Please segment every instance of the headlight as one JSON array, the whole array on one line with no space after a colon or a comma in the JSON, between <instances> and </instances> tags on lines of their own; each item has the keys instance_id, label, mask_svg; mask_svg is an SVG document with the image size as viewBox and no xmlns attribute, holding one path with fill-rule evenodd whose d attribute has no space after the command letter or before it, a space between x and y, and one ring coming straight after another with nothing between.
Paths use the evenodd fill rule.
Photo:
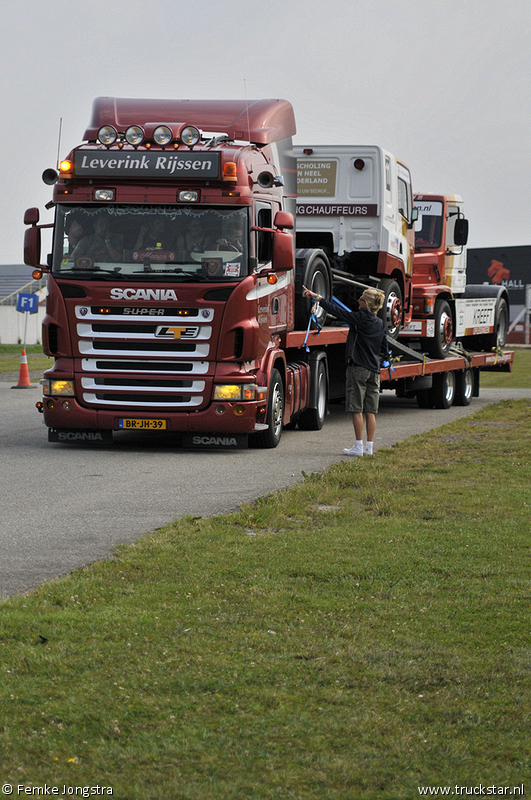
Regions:
<instances>
[{"instance_id":1,"label":"headlight","mask_svg":"<svg viewBox=\"0 0 531 800\"><path fill-rule=\"evenodd\" d=\"M127 142L132 145L137 145L141 144L144 138L144 132L142 128L138 126L134 125L128 128L125 133L125 137Z\"/></svg>"},{"instance_id":2,"label":"headlight","mask_svg":"<svg viewBox=\"0 0 531 800\"><path fill-rule=\"evenodd\" d=\"M184 144L188 146L192 146L196 144L200 141L201 136L199 130L193 126L187 126L182 130L181 135L181 140Z\"/></svg>"},{"instance_id":3,"label":"headlight","mask_svg":"<svg viewBox=\"0 0 531 800\"><path fill-rule=\"evenodd\" d=\"M98 201L110 201L114 200L114 189L96 189L94 193L94 199Z\"/></svg>"},{"instance_id":4,"label":"headlight","mask_svg":"<svg viewBox=\"0 0 531 800\"><path fill-rule=\"evenodd\" d=\"M110 125L106 125L99 129L98 136L99 141L103 144L108 145L112 145L116 141L117 137L117 132L115 128Z\"/></svg>"},{"instance_id":5,"label":"headlight","mask_svg":"<svg viewBox=\"0 0 531 800\"><path fill-rule=\"evenodd\" d=\"M46 396L75 396L73 380L64 380L44 379L40 382L43 387L43 394Z\"/></svg>"},{"instance_id":6,"label":"headlight","mask_svg":"<svg viewBox=\"0 0 531 800\"><path fill-rule=\"evenodd\" d=\"M153 136L156 143L162 146L167 145L171 140L173 136L171 129L166 126L160 126L155 129Z\"/></svg>"},{"instance_id":7,"label":"headlight","mask_svg":"<svg viewBox=\"0 0 531 800\"><path fill-rule=\"evenodd\" d=\"M214 389L214 400L235 401L241 401L243 400L250 401L255 399L256 389L256 384L236 384L234 385L216 385Z\"/></svg>"},{"instance_id":8,"label":"headlight","mask_svg":"<svg viewBox=\"0 0 531 800\"><path fill-rule=\"evenodd\" d=\"M191 190L183 190L178 193L178 200L182 202L198 202L199 198L199 192Z\"/></svg>"}]
</instances>

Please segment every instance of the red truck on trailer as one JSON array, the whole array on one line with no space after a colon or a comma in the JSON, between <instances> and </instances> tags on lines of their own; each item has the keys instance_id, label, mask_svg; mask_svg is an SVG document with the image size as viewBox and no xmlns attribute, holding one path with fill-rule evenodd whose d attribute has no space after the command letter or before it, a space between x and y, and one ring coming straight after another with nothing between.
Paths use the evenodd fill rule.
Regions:
<instances>
[{"instance_id":1,"label":"red truck on trailer","mask_svg":"<svg viewBox=\"0 0 531 800\"><path fill-rule=\"evenodd\" d=\"M43 350L55 360L43 378L43 401L38 403L52 442L103 442L112 440L113 432L150 430L179 433L185 446L238 447L250 438L260 447L275 447L287 422L318 431L323 425L328 397L342 397L345 328L304 329L310 308L300 295L301 283L319 288L325 279L332 292L328 255L319 246L297 248L294 241L297 163L292 147L295 124L292 106L285 100L229 101L98 99L94 101L92 118L83 140L55 170L46 170L42 178L52 186L56 220L50 225L40 225L38 208L26 211L25 263L47 274L47 310L43 325ZM487 356L471 368L464 357L437 365L404 348L401 362L389 376L389 384L400 393L415 393L427 403L439 404L429 376L478 372ZM47 264L41 264L41 228L53 227L53 246ZM397 299L388 291L390 310ZM496 366L511 364L501 355Z\"/></svg>"}]
</instances>

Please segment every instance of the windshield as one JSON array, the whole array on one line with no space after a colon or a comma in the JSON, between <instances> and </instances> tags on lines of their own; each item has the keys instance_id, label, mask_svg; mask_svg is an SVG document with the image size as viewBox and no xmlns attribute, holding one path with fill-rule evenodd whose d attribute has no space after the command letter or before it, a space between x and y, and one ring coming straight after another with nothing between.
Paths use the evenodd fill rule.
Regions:
<instances>
[{"instance_id":1,"label":"windshield","mask_svg":"<svg viewBox=\"0 0 531 800\"><path fill-rule=\"evenodd\" d=\"M443 218L443 204L439 201L416 201L415 206L418 210L419 215L415 225L415 245L416 249L431 249L440 247L442 240Z\"/></svg>"},{"instance_id":2,"label":"windshield","mask_svg":"<svg viewBox=\"0 0 531 800\"><path fill-rule=\"evenodd\" d=\"M240 208L219 208L136 206L61 206L57 206L52 272L58 276L85 279L118 279L123 276L128 279L192 281L199 280L238 280L248 274L248 210Z\"/></svg>"}]
</instances>

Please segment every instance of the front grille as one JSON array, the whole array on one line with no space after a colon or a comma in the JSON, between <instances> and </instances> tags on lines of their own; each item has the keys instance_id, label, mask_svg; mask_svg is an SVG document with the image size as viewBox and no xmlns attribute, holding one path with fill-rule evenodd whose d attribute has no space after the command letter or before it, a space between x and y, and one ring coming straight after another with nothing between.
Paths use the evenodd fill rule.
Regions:
<instances>
[{"instance_id":1,"label":"front grille","mask_svg":"<svg viewBox=\"0 0 531 800\"><path fill-rule=\"evenodd\" d=\"M111 351L116 351L127 352L131 351L160 353L164 352L179 353L183 352L190 353L196 352L197 347L193 344L186 343L164 342L163 344L158 342L144 342L140 341L128 342L117 341L97 341L92 343L89 348L85 346L88 343L80 343L80 351L84 353L88 352Z\"/></svg>"},{"instance_id":2,"label":"front grille","mask_svg":"<svg viewBox=\"0 0 531 800\"><path fill-rule=\"evenodd\" d=\"M184 309L138 307L120 307L78 306L75 310L79 352L82 358L81 395L84 403L93 407L108 408L160 409L165 410L196 409L209 402L211 382L208 378L214 310L190 308Z\"/></svg>"}]
</instances>

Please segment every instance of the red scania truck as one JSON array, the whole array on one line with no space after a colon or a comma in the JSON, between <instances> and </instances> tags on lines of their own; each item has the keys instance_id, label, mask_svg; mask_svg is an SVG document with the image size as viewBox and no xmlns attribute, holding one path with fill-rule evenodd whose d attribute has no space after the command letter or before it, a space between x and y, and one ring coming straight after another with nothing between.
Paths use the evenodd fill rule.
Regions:
<instances>
[{"instance_id":1,"label":"red scania truck","mask_svg":"<svg viewBox=\"0 0 531 800\"><path fill-rule=\"evenodd\" d=\"M160 431L179 434L184 445L234 447L251 440L260 447L276 447L285 423L316 431L323 426L328 399L343 396L345 328L326 325L320 310L309 328L310 304L300 296L302 283L329 297L335 284L330 259L325 249L303 239L294 249L297 163L291 140L296 126L292 106L285 100L229 101L98 99L94 101L92 117L83 140L55 170L46 170L42 178L53 187L54 223L40 225L38 208L26 211L25 263L46 274L48 294L42 348L55 361L43 378L43 401L38 403L53 442L107 442L119 431ZM420 404L446 407L453 402L468 402L479 387L479 369L493 367L510 369L512 354L488 354L433 360L402 346L401 362L384 377L384 385L402 395L418 395ZM53 227L53 247L46 264L41 264L41 228ZM386 318L394 320L398 299L388 285ZM344 273L339 286L358 294L362 283ZM395 241L391 244L399 254L403 243Z\"/></svg>"}]
</instances>

